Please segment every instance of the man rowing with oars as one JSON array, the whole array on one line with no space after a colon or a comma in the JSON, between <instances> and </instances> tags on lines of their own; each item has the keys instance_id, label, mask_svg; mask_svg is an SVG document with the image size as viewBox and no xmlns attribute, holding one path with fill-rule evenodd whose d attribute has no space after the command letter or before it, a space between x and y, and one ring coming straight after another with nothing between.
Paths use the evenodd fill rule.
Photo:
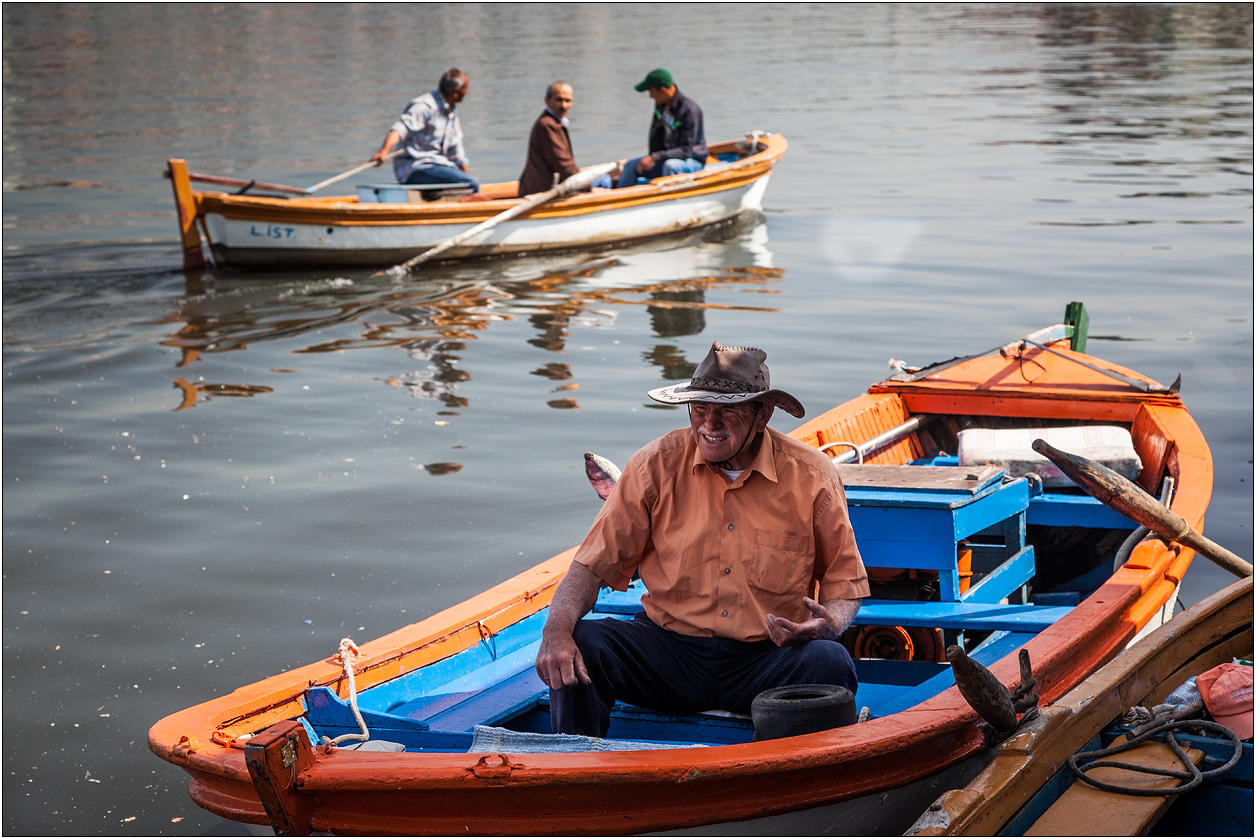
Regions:
<instances>
[{"instance_id":1,"label":"man rowing with oars","mask_svg":"<svg viewBox=\"0 0 1256 839\"><path fill-rule=\"evenodd\" d=\"M805 411L796 397L771 387L763 349L723 346L716 342L689 382L648 391L655 402L690 405L690 426L659 437L632 456L580 547L550 606L535 667L540 679L549 686L552 732L605 736L616 700L678 715L713 709L749 713L754 696L767 689L796 684L832 684L856 691L857 681L851 656L838 640L870 590L848 515L844 487L826 455L766 426L776 406L799 418ZM647 591L633 620L581 620L595 603L601 584L623 591L637 572Z\"/></svg>"},{"instance_id":2,"label":"man rowing with oars","mask_svg":"<svg viewBox=\"0 0 1256 839\"><path fill-rule=\"evenodd\" d=\"M458 68L451 68L442 75L437 89L412 99L389 131L381 147L370 159L378 165L382 164L394 147L401 143L404 152L393 159L394 174L399 184L432 184L467 183L473 193L479 193L479 181L469 174L469 161L463 145L463 135L455 108L469 93L469 77Z\"/></svg>"}]
</instances>

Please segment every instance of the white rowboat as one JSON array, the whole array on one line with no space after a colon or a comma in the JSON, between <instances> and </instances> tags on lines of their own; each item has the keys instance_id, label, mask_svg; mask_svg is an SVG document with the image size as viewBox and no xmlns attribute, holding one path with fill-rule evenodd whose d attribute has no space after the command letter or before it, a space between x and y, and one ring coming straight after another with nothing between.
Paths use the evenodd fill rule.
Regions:
<instances>
[{"instance_id":1,"label":"white rowboat","mask_svg":"<svg viewBox=\"0 0 1256 839\"><path fill-rule=\"evenodd\" d=\"M484 185L477 201L462 195L435 192L414 187L360 187L357 195L306 197L238 194L192 189L191 182L207 178L190 174L184 160L168 161L182 228L185 268L205 264L203 242L218 264L239 268L285 268L308 264L378 266L403 262L519 204L516 181ZM441 254L442 261L596 249L690 231L730 220L747 211L760 210L772 167L781 159L788 145L782 136L754 133L742 141L713 144L707 167L696 173L669 176L629 188L587 192L550 202L470 238ZM361 199L384 195L386 203Z\"/></svg>"}]
</instances>

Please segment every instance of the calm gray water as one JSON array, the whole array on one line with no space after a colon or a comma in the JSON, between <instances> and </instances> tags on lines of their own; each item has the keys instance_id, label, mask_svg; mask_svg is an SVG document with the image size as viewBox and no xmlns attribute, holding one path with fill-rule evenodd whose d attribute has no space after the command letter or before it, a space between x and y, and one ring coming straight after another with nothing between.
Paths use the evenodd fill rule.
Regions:
<instances>
[{"instance_id":1,"label":"calm gray water","mask_svg":"<svg viewBox=\"0 0 1256 839\"><path fill-rule=\"evenodd\" d=\"M639 446L685 419L646 400L644 390L688 375L713 340L766 347L776 382L817 414L885 377L890 356L918 365L991 348L1058 320L1071 299L1088 304L1094 353L1168 383L1181 372L1183 395L1211 443L1217 474L1207 534L1251 558L1253 497L1252 6L1236 5L647 6L581 5L5 5L3 9L3 607L4 833L184 835L241 832L190 803L184 774L147 752L146 729L165 714L334 652L343 635L364 642L453 604L579 541L599 504L583 477L581 453L593 449L621 463ZM546 83L561 77L575 84L572 141L582 164L642 153L650 105L631 85L660 64L704 107L712 141L759 129L785 134L791 148L773 176L761 218L691 241L586 258L431 269L406 282L366 280L366 271L184 277L164 160L184 156L193 170L308 186L367 159L404 103L454 64L471 74L471 94L461 107L474 173L486 181L515 179ZM1227 575L1198 560L1181 589L1185 606L1228 583Z\"/></svg>"}]
</instances>

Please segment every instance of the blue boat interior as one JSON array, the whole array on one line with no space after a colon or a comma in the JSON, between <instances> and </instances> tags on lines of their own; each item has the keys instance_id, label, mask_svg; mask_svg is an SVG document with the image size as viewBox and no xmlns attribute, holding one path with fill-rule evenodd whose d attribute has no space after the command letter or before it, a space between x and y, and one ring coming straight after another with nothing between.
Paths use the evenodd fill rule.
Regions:
<instances>
[{"instance_id":1,"label":"blue boat interior","mask_svg":"<svg viewBox=\"0 0 1256 839\"><path fill-rule=\"evenodd\" d=\"M1117 550L1137 525L1072 487L1044 490L997 467L960 467L954 456L941 455L902 466L843 466L849 511L873 591L842 640L853 653L859 682L855 705L875 719L907 709L950 687L954 681L943 651L957 643L975 660L988 665L1010 653L1062 617L1111 575ZM400 744L409 752L453 752L469 750L477 724L520 732L549 733L549 695L533 668L546 609L487 637L474 647L361 692L357 703L371 739ZM719 710L676 717L620 703L614 710L608 738L671 744L725 744L750 742L755 731L751 717ZM318 686L307 691L304 723L313 741L360 731L352 708L332 690ZM626 592L603 589L590 618L627 619L640 610L641 582L635 579Z\"/></svg>"}]
</instances>

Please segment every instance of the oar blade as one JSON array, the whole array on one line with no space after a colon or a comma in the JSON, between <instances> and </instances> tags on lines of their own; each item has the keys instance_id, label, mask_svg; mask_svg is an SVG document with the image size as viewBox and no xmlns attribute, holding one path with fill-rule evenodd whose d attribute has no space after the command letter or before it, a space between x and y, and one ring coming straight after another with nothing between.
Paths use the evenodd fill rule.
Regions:
<instances>
[{"instance_id":1,"label":"oar blade","mask_svg":"<svg viewBox=\"0 0 1256 839\"><path fill-rule=\"evenodd\" d=\"M1032 449L1046 457L1088 494L1134 521L1172 539L1181 534L1188 525L1182 518L1166 508L1136 484L1103 465L1056 448L1042 439L1035 439L1031 445Z\"/></svg>"},{"instance_id":2,"label":"oar blade","mask_svg":"<svg viewBox=\"0 0 1256 839\"><path fill-rule=\"evenodd\" d=\"M1066 475L1091 496L1133 521L1150 529L1168 541L1181 543L1241 578L1252 574L1252 565L1235 554L1198 533L1183 519L1131 481L1102 465L1079 456L1056 449L1044 440L1038 438L1031 445L1034 450L1050 460Z\"/></svg>"}]
</instances>

